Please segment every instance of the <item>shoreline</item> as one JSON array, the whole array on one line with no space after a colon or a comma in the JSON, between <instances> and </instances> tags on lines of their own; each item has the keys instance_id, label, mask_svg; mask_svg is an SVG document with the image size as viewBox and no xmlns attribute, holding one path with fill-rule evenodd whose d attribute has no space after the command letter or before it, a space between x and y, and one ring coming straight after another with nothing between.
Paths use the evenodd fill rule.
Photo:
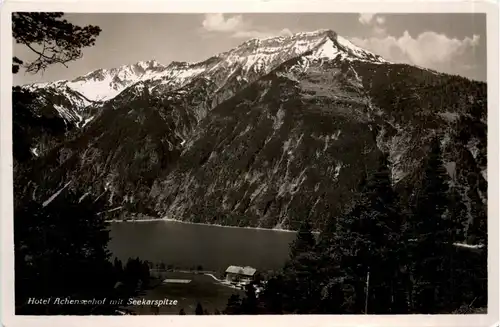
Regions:
<instances>
[{"instance_id":1,"label":"shoreline","mask_svg":"<svg viewBox=\"0 0 500 327\"><path fill-rule=\"evenodd\" d=\"M111 223L130 223L153 222L157 222L162 221L194 225L199 225L211 227L226 228L243 229L247 229L260 230L274 232L280 232L297 233L297 231L293 230L270 228L255 227L245 226L247 227L238 226L224 225L216 224L198 223L186 221L178 220L171 218L156 218L158 219L151 218L146 219L132 220L123 220L117 219L107 220L104 222ZM481 249L485 246L482 244L475 244L459 243L457 242L452 245L459 247L473 249ZM321 233L317 231L311 232L316 235Z\"/></svg>"},{"instance_id":2,"label":"shoreline","mask_svg":"<svg viewBox=\"0 0 500 327\"><path fill-rule=\"evenodd\" d=\"M162 221L179 223L183 224L200 225L212 227L227 228L249 229L269 231L282 232L296 233L298 231L285 229L269 228L256 227L244 226L246 227L238 226L224 225L216 224L198 223L186 221L179 220L171 218L156 218L158 219L150 218L147 219L142 219L132 220L134 219L126 220L114 219L110 220L106 220L107 223L130 223L153 222L157 222ZM318 234L320 232L313 232L314 234Z\"/></svg>"}]
</instances>

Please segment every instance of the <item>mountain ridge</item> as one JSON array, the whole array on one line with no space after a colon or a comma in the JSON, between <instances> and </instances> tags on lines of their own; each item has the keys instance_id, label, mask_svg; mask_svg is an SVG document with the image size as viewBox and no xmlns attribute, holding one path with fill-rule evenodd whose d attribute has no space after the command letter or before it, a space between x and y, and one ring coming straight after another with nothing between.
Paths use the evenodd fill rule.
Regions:
<instances>
[{"instance_id":1,"label":"mountain ridge","mask_svg":"<svg viewBox=\"0 0 500 327\"><path fill-rule=\"evenodd\" d=\"M345 204L352 200L363 171L372 169L380 152L388 153L394 183L411 202L413 188L431 137L440 137L451 179L467 206L468 225L486 212L486 98L486 84L401 64L395 64L360 48L354 47L332 31L327 30L316 33L299 33L298 39L282 37L266 39L262 48L262 40L249 40L238 47L197 63L171 63L186 82L176 86L169 83L175 74L137 82L110 99L95 106L92 121L38 158L29 180L34 185L44 185L45 190L37 191L37 197L47 196L71 180L75 186L95 195L106 194L110 208L122 207L112 213L124 218L140 214L198 222L272 228L296 228L298 221L308 217L316 228L339 214ZM189 74L202 66L206 69L198 74Z\"/></svg>"},{"instance_id":2,"label":"mountain ridge","mask_svg":"<svg viewBox=\"0 0 500 327\"><path fill-rule=\"evenodd\" d=\"M327 29L322 29L311 32L302 32L287 36L281 36L262 39L252 39L244 42L235 48L218 54L205 60L190 63L174 61L165 66L154 59L108 69L101 68L70 80L64 80L24 85L22 89L32 92L46 104L53 102L53 113L61 117L69 129L81 129L94 120L99 108L124 93L140 93L145 86L149 91L160 95L181 88L197 79L204 79L213 84L213 103L208 107L213 107L246 85L266 74L285 61L302 55L319 47L323 47L321 51L312 54L320 57L337 56L343 60L367 60L379 63L389 63L381 57L355 46L346 39ZM38 153L39 146L34 146L34 151Z\"/></svg>"},{"instance_id":3,"label":"mountain ridge","mask_svg":"<svg viewBox=\"0 0 500 327\"><path fill-rule=\"evenodd\" d=\"M61 87L66 86L84 96L91 101L106 101L117 95L126 88L142 80L157 79L174 76L183 79L182 70L176 75L174 70L205 66L205 70L198 69L185 75L195 75L216 69L209 63L218 57L221 61L230 61L235 60L243 63L244 68L249 69L255 62L249 58L245 61L236 57L239 53L242 57L256 55L256 63L266 56L258 56L260 48L264 54L268 54L272 49L271 44L276 43L280 46L278 52L283 52L283 46L287 45L287 49L297 56L329 39L335 42L334 46L340 47L342 51L347 52L354 56L370 57L374 60L384 60L379 56L355 46L346 39L338 36L334 31L321 29L313 32L302 32L286 37L274 37L263 39L252 39L242 43L234 49L220 53L205 60L194 62L185 62L173 61L166 66L153 59L107 69L103 68L95 70L71 80L60 80L52 82L47 82L27 84L22 86L31 89L50 87ZM102 88L108 84L111 89L115 91L108 94L97 93L91 88L86 89L78 82L91 82L91 80L101 82L96 86ZM182 85L183 81L174 84Z\"/></svg>"}]
</instances>

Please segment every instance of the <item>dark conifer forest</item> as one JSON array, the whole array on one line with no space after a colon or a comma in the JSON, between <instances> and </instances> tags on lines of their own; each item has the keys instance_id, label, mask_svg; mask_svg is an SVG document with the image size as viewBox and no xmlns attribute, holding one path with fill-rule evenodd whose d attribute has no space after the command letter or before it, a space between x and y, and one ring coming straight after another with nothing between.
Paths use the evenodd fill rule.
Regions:
<instances>
[{"instance_id":1,"label":"dark conifer forest","mask_svg":"<svg viewBox=\"0 0 500 327\"><path fill-rule=\"evenodd\" d=\"M440 161L439 147L434 140L430 147L421 178L422 188L410 206L405 207L392 186L386 156L380 153L378 168L367 175L360 184L360 193L358 199L346 209L345 213L324 229L316 240L310 224L306 221L300 227L296 240L290 247L290 257L282 271L268 280L260 297L256 300L253 286L248 288L245 299L231 297L228 301L226 314L415 314L468 313L483 312L487 305L487 248L471 250L454 245L460 228L459 222L454 215L445 212L453 199L447 198L447 178ZM476 236L483 239L485 234Z\"/></svg>"}]
</instances>

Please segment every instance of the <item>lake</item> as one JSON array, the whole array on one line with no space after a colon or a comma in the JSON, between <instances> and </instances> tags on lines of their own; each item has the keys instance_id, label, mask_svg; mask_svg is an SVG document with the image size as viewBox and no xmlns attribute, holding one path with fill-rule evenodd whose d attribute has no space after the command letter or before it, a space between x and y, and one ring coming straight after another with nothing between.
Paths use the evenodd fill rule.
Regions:
<instances>
[{"instance_id":1,"label":"lake","mask_svg":"<svg viewBox=\"0 0 500 327\"><path fill-rule=\"evenodd\" d=\"M292 232L245 228L234 228L206 225L190 224L163 220L161 221L133 222L111 222L109 250L120 260L125 261L130 257L136 257L156 263L162 262L177 268L195 268L201 265L204 270L223 271L230 265L251 266L260 270L272 270L281 268L288 256L289 246L294 239L296 234Z\"/></svg>"}]
</instances>

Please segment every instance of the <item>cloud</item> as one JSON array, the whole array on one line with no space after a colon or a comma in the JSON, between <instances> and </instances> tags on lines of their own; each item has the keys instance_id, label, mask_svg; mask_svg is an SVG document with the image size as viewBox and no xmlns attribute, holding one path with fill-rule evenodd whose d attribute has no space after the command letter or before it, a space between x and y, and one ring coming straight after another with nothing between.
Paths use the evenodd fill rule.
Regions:
<instances>
[{"instance_id":1,"label":"cloud","mask_svg":"<svg viewBox=\"0 0 500 327\"><path fill-rule=\"evenodd\" d=\"M369 26L371 36L363 38L354 38L350 41L361 47L380 55L386 59L393 62L410 64L443 72L455 74L470 75L475 68L477 60L475 56L475 51L480 39L479 35L475 35L461 39L451 38L445 35L430 31L424 32L415 37L411 36L409 32L405 31L402 36L396 37L389 35L385 26L386 18L377 14L360 14L358 19L361 24Z\"/></svg>"},{"instance_id":2,"label":"cloud","mask_svg":"<svg viewBox=\"0 0 500 327\"><path fill-rule=\"evenodd\" d=\"M374 13L367 13L363 14L359 14L359 16L358 20L361 24L366 25L371 27L372 34L379 36L385 36L386 34L386 29L384 25L386 21L385 17L383 16L378 15Z\"/></svg>"},{"instance_id":3,"label":"cloud","mask_svg":"<svg viewBox=\"0 0 500 327\"><path fill-rule=\"evenodd\" d=\"M379 37L383 37L386 36L387 31L385 27L381 26L374 26L372 30L373 34Z\"/></svg>"},{"instance_id":4,"label":"cloud","mask_svg":"<svg viewBox=\"0 0 500 327\"><path fill-rule=\"evenodd\" d=\"M361 13L363 14L359 14L359 18L358 19L361 24L365 25L369 25L371 22L375 14L371 13Z\"/></svg>"},{"instance_id":5,"label":"cloud","mask_svg":"<svg viewBox=\"0 0 500 327\"><path fill-rule=\"evenodd\" d=\"M405 31L401 37L387 36L381 37L359 38L353 38L352 42L359 46L378 54L390 61L415 65L440 71L457 73L457 70L473 69L474 65L470 63L477 59L474 55L475 49L479 44L480 39L479 35L475 35L461 39L454 38L450 38L444 34L429 31L421 33L416 38L412 37L408 31Z\"/></svg>"},{"instance_id":6,"label":"cloud","mask_svg":"<svg viewBox=\"0 0 500 327\"><path fill-rule=\"evenodd\" d=\"M256 30L240 30L242 31L237 31L231 35L231 37L238 38L249 38L247 39L256 38L266 38L271 36L271 34L270 33Z\"/></svg>"},{"instance_id":7,"label":"cloud","mask_svg":"<svg viewBox=\"0 0 500 327\"><path fill-rule=\"evenodd\" d=\"M223 14L219 13L214 14L205 14L205 17L202 23L204 29L208 31L223 32L227 32L236 31L244 27L243 19L241 15L232 16L226 19Z\"/></svg>"},{"instance_id":8,"label":"cloud","mask_svg":"<svg viewBox=\"0 0 500 327\"><path fill-rule=\"evenodd\" d=\"M249 30L243 30L234 32L231 36L235 38L265 38L279 36L289 36L293 34L288 28L285 28L280 31L275 31L271 30L269 31Z\"/></svg>"},{"instance_id":9,"label":"cloud","mask_svg":"<svg viewBox=\"0 0 500 327\"><path fill-rule=\"evenodd\" d=\"M376 23L382 25L385 23L385 17L381 16L378 16L376 19Z\"/></svg>"},{"instance_id":10,"label":"cloud","mask_svg":"<svg viewBox=\"0 0 500 327\"><path fill-rule=\"evenodd\" d=\"M290 29L286 28L282 29L279 33L279 35L284 36L289 36L293 35L293 33Z\"/></svg>"},{"instance_id":11,"label":"cloud","mask_svg":"<svg viewBox=\"0 0 500 327\"><path fill-rule=\"evenodd\" d=\"M204 20L202 22L203 29L208 32L212 32L225 33L234 38L245 38L249 39L254 38L264 38L281 35L285 36L293 34L287 27L281 30L277 30L255 27L249 22L245 21L241 15L234 15L226 18L224 14L219 13L217 14L205 14Z\"/></svg>"}]
</instances>

